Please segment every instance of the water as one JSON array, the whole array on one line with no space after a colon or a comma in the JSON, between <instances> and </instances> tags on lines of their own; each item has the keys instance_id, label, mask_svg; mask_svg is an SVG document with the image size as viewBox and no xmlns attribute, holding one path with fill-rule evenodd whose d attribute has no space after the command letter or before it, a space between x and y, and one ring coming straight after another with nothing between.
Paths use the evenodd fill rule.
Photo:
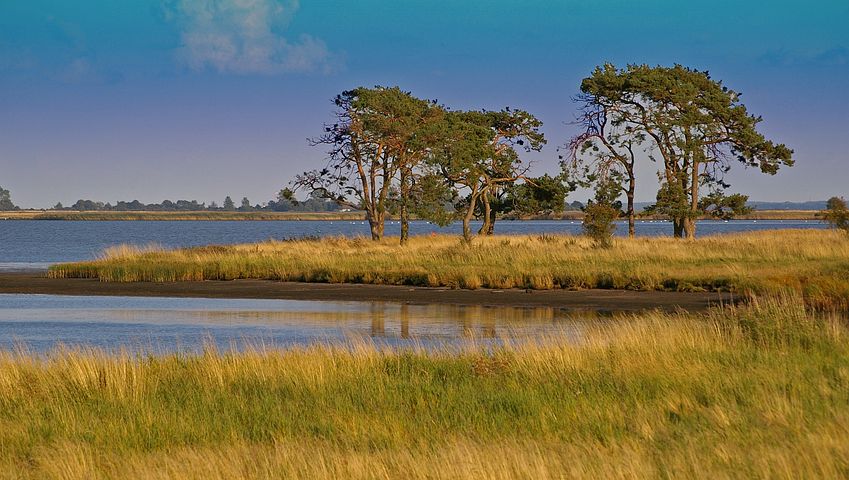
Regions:
<instances>
[{"instance_id":1,"label":"water","mask_svg":"<svg viewBox=\"0 0 849 480\"><path fill-rule=\"evenodd\" d=\"M215 244L227 244L310 236L344 235L349 236L369 236L368 224L360 221L0 221L0 271L21 270L42 270L52 263L84 260L93 258L106 247L119 244L145 245L156 244L167 248ZM785 228L825 228L824 224L817 221L781 220L765 221L738 220L734 221L700 221L697 226L699 235ZM580 221L500 221L496 223L496 234L532 234L557 233L580 234L581 228ZM639 221L636 226L637 235L646 236L672 235L671 223L658 221ZM458 222L442 229L426 222L411 222L411 235L426 235L432 232L460 235L461 226ZM388 235L397 235L399 227L396 221L386 226ZM619 221L616 234L627 234L627 225Z\"/></svg>"},{"instance_id":2,"label":"water","mask_svg":"<svg viewBox=\"0 0 849 480\"><path fill-rule=\"evenodd\" d=\"M112 297L84 297L0 294L0 350L22 347L34 352L47 352L61 345L152 352L197 352L210 343L223 350L268 346L275 347L346 342L353 339L368 339L389 347L408 346L436 347L471 340L487 343L562 334L579 342L587 314L548 308L477 307L444 305L409 305L386 303ZM338 221L131 221L0 221L0 271L44 270L52 263L92 259L106 247L119 244L145 245L156 244L167 248L213 244L229 244L308 236L368 236L366 222ZM698 224L699 235L785 228L824 228L823 223L812 221L703 221ZM495 232L503 234L581 233L579 221L499 221ZM637 223L637 235L670 235L672 228L668 222L646 221ZM424 222L412 222L412 235L425 235L435 232L460 235L459 223L442 229ZM397 234L397 221L387 225L388 235ZM627 233L627 226L620 222L617 233Z\"/></svg>"},{"instance_id":3,"label":"water","mask_svg":"<svg viewBox=\"0 0 849 480\"><path fill-rule=\"evenodd\" d=\"M112 351L120 349L145 353L198 352L213 344L220 350L266 347L282 348L295 345L334 344L365 340L390 347L415 346L434 348L470 341L487 344L498 342L556 335L579 341L582 325L586 324L589 314L550 308L526 308L443 305L409 305L380 302L345 302L270 300L102 297L0 294L0 351L22 348L35 353L49 352L59 347L91 347Z\"/></svg>"}]
</instances>

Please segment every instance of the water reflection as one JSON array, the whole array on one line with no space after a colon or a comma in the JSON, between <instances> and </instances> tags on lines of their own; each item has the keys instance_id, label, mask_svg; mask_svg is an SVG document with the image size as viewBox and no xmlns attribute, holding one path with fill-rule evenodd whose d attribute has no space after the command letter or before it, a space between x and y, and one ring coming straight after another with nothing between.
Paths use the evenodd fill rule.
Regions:
<instances>
[{"instance_id":1,"label":"water reflection","mask_svg":"<svg viewBox=\"0 0 849 480\"><path fill-rule=\"evenodd\" d=\"M22 345L31 350L44 351L63 345L119 349L168 351L181 350L198 351L208 342L225 349L247 345L284 346L344 342L353 339L368 339L391 346L439 346L469 341L500 342L557 334L579 339L582 326L602 314L541 307L524 308L446 305L416 305L381 302L327 302L276 300L147 298L131 297L77 297L42 295L0 295L0 349Z\"/></svg>"}]
</instances>

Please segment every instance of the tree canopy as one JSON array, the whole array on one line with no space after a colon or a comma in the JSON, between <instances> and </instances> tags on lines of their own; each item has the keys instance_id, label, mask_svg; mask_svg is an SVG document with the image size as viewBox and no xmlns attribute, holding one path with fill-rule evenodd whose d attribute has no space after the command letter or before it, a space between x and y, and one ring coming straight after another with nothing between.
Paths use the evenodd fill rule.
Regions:
<instances>
[{"instance_id":1,"label":"tree canopy","mask_svg":"<svg viewBox=\"0 0 849 480\"><path fill-rule=\"evenodd\" d=\"M700 189L707 189L716 198L728 187L724 177L734 162L760 169L763 173L775 174L781 166L793 166L792 151L783 144L773 143L756 129L762 118L750 114L740 99L741 95L703 72L677 65L671 67L639 65L630 65L623 69L605 63L582 81L581 92L607 114L612 115L615 132L607 135L608 142L617 147L640 145L651 151L650 158L663 165L660 174L661 186L654 211L672 216L675 236L695 237L695 219L704 212L700 206Z\"/></svg>"}]
</instances>

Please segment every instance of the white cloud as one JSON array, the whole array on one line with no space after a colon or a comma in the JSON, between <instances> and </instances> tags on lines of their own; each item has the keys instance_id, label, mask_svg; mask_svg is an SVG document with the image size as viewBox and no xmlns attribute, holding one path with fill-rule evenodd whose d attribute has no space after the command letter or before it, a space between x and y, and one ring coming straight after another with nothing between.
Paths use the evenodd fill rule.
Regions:
<instances>
[{"instance_id":1,"label":"white cloud","mask_svg":"<svg viewBox=\"0 0 849 480\"><path fill-rule=\"evenodd\" d=\"M181 44L177 56L189 67L196 70L211 68L223 73L248 74L275 74L294 72L331 71L336 63L336 58L328 49L323 40L304 34L295 42L283 37L282 32L298 7L298 0L174 0L166 10L166 17L181 26Z\"/></svg>"}]
</instances>

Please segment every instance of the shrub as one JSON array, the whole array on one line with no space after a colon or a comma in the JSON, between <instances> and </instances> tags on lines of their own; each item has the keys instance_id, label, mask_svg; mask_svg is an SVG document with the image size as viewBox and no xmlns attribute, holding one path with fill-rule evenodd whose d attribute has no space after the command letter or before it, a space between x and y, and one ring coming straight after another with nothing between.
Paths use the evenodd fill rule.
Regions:
<instances>
[{"instance_id":1,"label":"shrub","mask_svg":"<svg viewBox=\"0 0 849 480\"><path fill-rule=\"evenodd\" d=\"M827 209L822 212L822 216L825 221L834 228L842 230L849 234L849 210L845 199L838 197L831 197L827 203Z\"/></svg>"},{"instance_id":2,"label":"shrub","mask_svg":"<svg viewBox=\"0 0 849 480\"><path fill-rule=\"evenodd\" d=\"M585 234L592 239L597 246L603 248L610 248L612 245L612 237L615 230L614 220L618 217L619 211L612 206L602 203L592 203L585 208L585 215L583 221L583 229Z\"/></svg>"}]
</instances>

